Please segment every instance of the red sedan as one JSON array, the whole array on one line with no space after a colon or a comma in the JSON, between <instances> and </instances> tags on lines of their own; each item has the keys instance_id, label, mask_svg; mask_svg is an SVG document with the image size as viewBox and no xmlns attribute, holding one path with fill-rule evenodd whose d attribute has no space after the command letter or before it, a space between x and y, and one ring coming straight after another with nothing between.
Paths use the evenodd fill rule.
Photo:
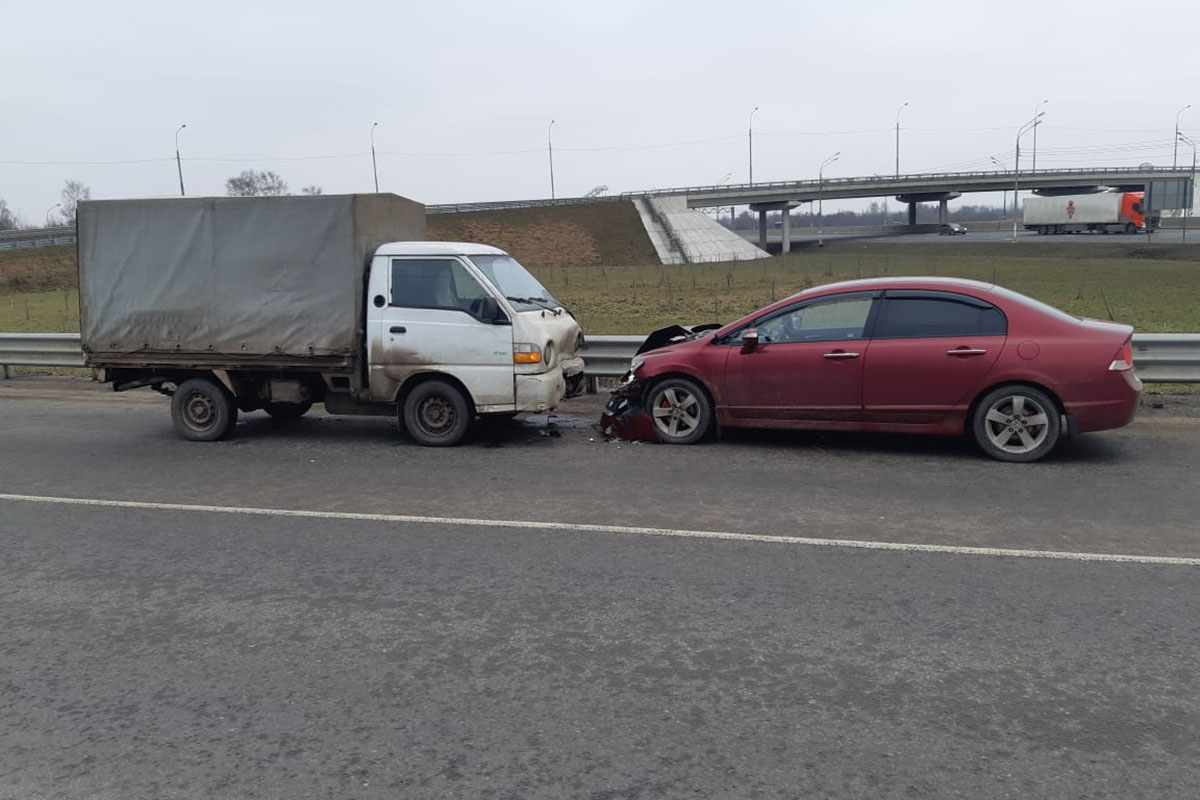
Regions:
<instances>
[{"instance_id":1,"label":"red sedan","mask_svg":"<svg viewBox=\"0 0 1200 800\"><path fill-rule=\"evenodd\" d=\"M1004 461L1035 461L1050 452L1063 434L1119 428L1132 421L1143 386L1132 370L1131 326L1076 317L1018 293L977 281L931 278L896 278L851 281L808 289L718 329L677 329L649 338L607 406L604 424L609 432L681 444L698 442L717 426L971 435L987 454Z\"/></svg>"}]
</instances>

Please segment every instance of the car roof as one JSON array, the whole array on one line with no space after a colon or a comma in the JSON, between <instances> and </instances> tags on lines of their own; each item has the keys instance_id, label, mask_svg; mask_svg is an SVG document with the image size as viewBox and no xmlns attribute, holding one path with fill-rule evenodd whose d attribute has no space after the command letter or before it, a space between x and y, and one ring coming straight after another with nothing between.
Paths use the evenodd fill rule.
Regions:
<instances>
[{"instance_id":1,"label":"car roof","mask_svg":"<svg viewBox=\"0 0 1200 800\"><path fill-rule=\"evenodd\" d=\"M379 255L507 255L506 252L495 247L476 243L425 241L411 241L407 242L392 242L381 245L375 252Z\"/></svg>"},{"instance_id":2,"label":"car roof","mask_svg":"<svg viewBox=\"0 0 1200 800\"><path fill-rule=\"evenodd\" d=\"M784 302L809 297L814 297L836 292L884 290L889 289L921 289L950 291L967 289L979 292L989 292L994 288L994 284L968 279L926 276L915 276L911 277L897 277L858 279L815 286L789 296Z\"/></svg>"}]
</instances>

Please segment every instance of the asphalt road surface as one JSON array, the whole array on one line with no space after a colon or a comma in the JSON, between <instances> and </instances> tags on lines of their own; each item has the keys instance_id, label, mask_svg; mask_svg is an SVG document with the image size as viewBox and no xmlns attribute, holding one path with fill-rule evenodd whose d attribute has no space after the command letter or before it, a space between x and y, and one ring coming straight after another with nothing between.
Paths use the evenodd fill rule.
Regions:
<instances>
[{"instance_id":1,"label":"asphalt road surface","mask_svg":"<svg viewBox=\"0 0 1200 800\"><path fill-rule=\"evenodd\" d=\"M425 450L397 438L388 420L314 416L289 425L248 414L231 441L206 446L176 439L163 401L148 394L115 397L62 381L17 380L0 387L0 798L579 798L1193 798L1200 775L1200 615L1200 420L1172 398L1125 430L1083 437L1036 466L991 463L962 443L903 437L740 434L694 449L606 442L586 425L595 405L576 404L571 414L482 431L462 449Z\"/></svg>"}]
</instances>

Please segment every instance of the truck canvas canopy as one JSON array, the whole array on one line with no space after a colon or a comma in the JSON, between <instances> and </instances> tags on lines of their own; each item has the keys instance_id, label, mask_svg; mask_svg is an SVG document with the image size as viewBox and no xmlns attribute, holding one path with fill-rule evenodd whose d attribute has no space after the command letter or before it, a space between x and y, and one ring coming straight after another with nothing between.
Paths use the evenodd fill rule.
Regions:
<instances>
[{"instance_id":1,"label":"truck canvas canopy","mask_svg":"<svg viewBox=\"0 0 1200 800\"><path fill-rule=\"evenodd\" d=\"M240 359L286 363L288 359L350 359L361 347L365 265L377 247L388 242L425 239L425 206L394 194L229 198L189 198L80 202L78 216L81 337L88 364L173 362L192 356L227 356Z\"/></svg>"}]
</instances>

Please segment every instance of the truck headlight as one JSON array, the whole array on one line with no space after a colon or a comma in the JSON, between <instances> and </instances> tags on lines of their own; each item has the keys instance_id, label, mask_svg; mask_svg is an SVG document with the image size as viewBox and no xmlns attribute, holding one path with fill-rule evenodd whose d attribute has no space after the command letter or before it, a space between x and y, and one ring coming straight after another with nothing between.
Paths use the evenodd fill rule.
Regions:
<instances>
[{"instance_id":1,"label":"truck headlight","mask_svg":"<svg viewBox=\"0 0 1200 800\"><path fill-rule=\"evenodd\" d=\"M556 349L553 342L548 342L544 349L543 356L545 364L549 367L553 367L555 363L556 353Z\"/></svg>"}]
</instances>

